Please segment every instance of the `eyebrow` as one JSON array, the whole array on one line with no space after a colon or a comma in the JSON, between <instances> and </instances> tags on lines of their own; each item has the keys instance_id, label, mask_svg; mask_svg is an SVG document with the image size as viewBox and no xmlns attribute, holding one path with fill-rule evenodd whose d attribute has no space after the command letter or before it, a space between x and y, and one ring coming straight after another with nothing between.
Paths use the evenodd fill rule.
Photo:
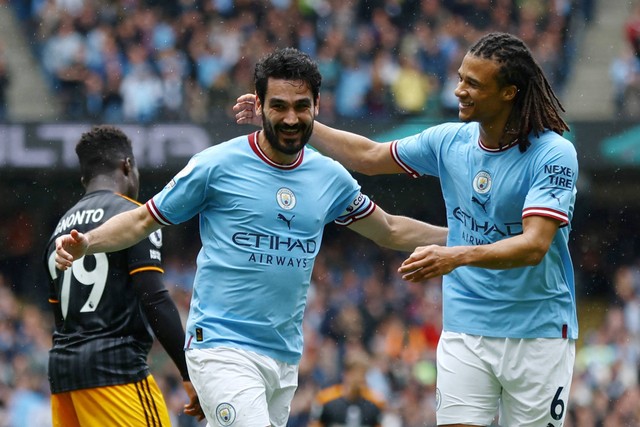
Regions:
<instances>
[{"instance_id":1,"label":"eyebrow","mask_svg":"<svg viewBox=\"0 0 640 427\"><path fill-rule=\"evenodd\" d=\"M294 106L311 106L312 102L310 98L303 98L301 99L295 100L293 103ZM286 102L284 99L273 97L269 99L269 106L284 104L289 104L287 100Z\"/></svg>"}]
</instances>

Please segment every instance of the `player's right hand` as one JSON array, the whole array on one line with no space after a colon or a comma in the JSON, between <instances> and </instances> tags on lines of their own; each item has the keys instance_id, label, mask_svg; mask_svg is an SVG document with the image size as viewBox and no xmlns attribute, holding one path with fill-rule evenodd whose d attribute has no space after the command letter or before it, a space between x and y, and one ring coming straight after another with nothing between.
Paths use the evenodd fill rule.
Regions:
<instances>
[{"instance_id":1,"label":"player's right hand","mask_svg":"<svg viewBox=\"0 0 640 427\"><path fill-rule=\"evenodd\" d=\"M74 229L69 234L63 235L57 238L55 242L56 254L55 258L56 268L64 271L72 265L73 261L83 257L86 253L89 242L85 235Z\"/></svg>"},{"instance_id":2,"label":"player's right hand","mask_svg":"<svg viewBox=\"0 0 640 427\"><path fill-rule=\"evenodd\" d=\"M193 386L190 381L183 381L183 386L189 398L189 403L184 405L184 414L195 417L197 421L202 421L205 417L205 415L200 404L199 399Z\"/></svg>"},{"instance_id":3,"label":"player's right hand","mask_svg":"<svg viewBox=\"0 0 640 427\"><path fill-rule=\"evenodd\" d=\"M256 98L255 94L248 93L237 98L236 103L232 108L232 109L235 114L237 124L252 124L256 126L261 126L262 122L260 117L255 108Z\"/></svg>"}]
</instances>

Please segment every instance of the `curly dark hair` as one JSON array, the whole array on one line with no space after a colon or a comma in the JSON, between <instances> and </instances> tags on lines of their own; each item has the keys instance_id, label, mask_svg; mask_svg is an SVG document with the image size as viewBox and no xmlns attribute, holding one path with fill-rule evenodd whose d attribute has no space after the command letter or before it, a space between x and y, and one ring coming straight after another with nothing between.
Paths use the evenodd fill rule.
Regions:
<instances>
[{"instance_id":1,"label":"curly dark hair","mask_svg":"<svg viewBox=\"0 0 640 427\"><path fill-rule=\"evenodd\" d=\"M570 128L560 115L565 111L540 67L532 56L531 52L524 42L516 36L506 33L494 32L486 35L479 39L469 50L469 54L486 59L496 61L500 66L497 77L499 86L515 85L518 90L514 106L507 122L504 137L515 135L518 141L520 151L524 152L529 145L528 134L533 131L536 136L546 130L551 130L561 135Z\"/></svg>"},{"instance_id":2,"label":"curly dark hair","mask_svg":"<svg viewBox=\"0 0 640 427\"><path fill-rule=\"evenodd\" d=\"M134 158L131 141L124 132L116 127L108 125L101 125L93 127L90 131L83 133L75 148L80 164L81 176L86 183L97 175L110 173L118 168L124 159L130 158L133 164Z\"/></svg>"},{"instance_id":3,"label":"curly dark hair","mask_svg":"<svg viewBox=\"0 0 640 427\"><path fill-rule=\"evenodd\" d=\"M322 78L316 62L308 55L294 48L284 48L278 49L264 57L255 65L254 80L256 93L260 101L264 104L267 88L269 78L281 79L293 81L302 81L308 86L312 93L315 103L318 99Z\"/></svg>"}]
</instances>

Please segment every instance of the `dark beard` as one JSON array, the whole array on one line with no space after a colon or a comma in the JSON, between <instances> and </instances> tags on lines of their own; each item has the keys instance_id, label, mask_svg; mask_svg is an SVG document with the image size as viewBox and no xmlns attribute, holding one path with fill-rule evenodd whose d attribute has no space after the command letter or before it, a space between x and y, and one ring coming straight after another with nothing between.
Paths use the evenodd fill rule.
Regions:
<instances>
[{"instance_id":1,"label":"dark beard","mask_svg":"<svg viewBox=\"0 0 640 427\"><path fill-rule=\"evenodd\" d=\"M279 128L283 128L286 126L280 125L275 127L269 122L267 120L263 113L262 120L263 130L267 141L273 149L287 155L293 155L300 152L308 142L312 134L313 128L313 123L309 126L302 124L297 125L303 133L298 144L287 144L283 143L279 140L277 132ZM286 141L288 138L282 138Z\"/></svg>"}]
</instances>

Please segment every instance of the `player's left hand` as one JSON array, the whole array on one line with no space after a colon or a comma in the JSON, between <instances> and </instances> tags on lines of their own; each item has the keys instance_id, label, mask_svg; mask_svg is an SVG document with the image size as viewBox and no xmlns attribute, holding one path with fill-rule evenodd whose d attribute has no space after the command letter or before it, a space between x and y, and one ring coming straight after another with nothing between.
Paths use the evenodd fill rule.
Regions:
<instances>
[{"instance_id":1,"label":"player's left hand","mask_svg":"<svg viewBox=\"0 0 640 427\"><path fill-rule=\"evenodd\" d=\"M205 417L204 413L200 405L199 399L193 386L190 381L183 381L183 386L189 398L189 403L184 405L184 414L195 417L199 421L203 420Z\"/></svg>"},{"instance_id":2,"label":"player's left hand","mask_svg":"<svg viewBox=\"0 0 640 427\"><path fill-rule=\"evenodd\" d=\"M458 266L454 249L450 247L434 245L417 247L414 251L402 264L398 270L404 280L415 282L420 282L447 274Z\"/></svg>"}]
</instances>

